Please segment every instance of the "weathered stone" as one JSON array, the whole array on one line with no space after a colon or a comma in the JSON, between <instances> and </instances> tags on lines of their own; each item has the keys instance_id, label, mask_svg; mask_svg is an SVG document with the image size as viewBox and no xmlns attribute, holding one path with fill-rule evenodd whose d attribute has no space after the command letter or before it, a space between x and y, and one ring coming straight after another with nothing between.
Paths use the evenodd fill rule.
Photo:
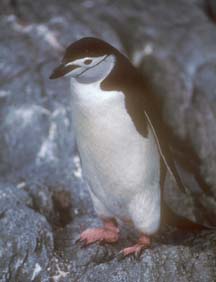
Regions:
<instances>
[{"instance_id":1,"label":"weathered stone","mask_svg":"<svg viewBox=\"0 0 216 282\"><path fill-rule=\"evenodd\" d=\"M53 250L53 237L50 226L44 217L33 210L33 204L31 199L26 192L22 191L19 187L13 186L6 183L0 183L0 262L0 282L13 281L37 281L34 279L44 279L48 277L48 273L46 269Z\"/></svg>"}]
</instances>

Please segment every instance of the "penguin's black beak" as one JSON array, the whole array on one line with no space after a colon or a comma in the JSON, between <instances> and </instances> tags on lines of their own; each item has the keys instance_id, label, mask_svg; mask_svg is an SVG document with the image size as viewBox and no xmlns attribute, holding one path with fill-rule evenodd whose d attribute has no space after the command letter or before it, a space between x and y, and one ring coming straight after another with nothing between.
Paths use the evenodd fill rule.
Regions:
<instances>
[{"instance_id":1,"label":"penguin's black beak","mask_svg":"<svg viewBox=\"0 0 216 282\"><path fill-rule=\"evenodd\" d=\"M65 64L60 64L57 68L56 67L50 76L49 79L56 79L64 76L68 73L79 67L80 66L75 65L71 65L65 66Z\"/></svg>"}]
</instances>

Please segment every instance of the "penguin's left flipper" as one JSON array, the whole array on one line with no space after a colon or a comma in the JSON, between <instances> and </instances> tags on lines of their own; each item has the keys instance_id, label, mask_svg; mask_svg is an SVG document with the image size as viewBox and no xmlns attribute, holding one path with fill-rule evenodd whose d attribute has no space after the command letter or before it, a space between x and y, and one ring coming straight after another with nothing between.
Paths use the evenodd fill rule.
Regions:
<instances>
[{"instance_id":1,"label":"penguin's left flipper","mask_svg":"<svg viewBox=\"0 0 216 282\"><path fill-rule=\"evenodd\" d=\"M172 176L178 186L178 187L181 191L185 193L186 191L185 187L181 179L177 170L174 162L172 158L171 153L169 149L169 144L165 144L165 140L162 140L163 136L158 136L158 131L155 126L154 126L151 118L149 113L146 111L144 111L145 116L148 123L152 131L156 141L160 155L167 169Z\"/></svg>"}]
</instances>

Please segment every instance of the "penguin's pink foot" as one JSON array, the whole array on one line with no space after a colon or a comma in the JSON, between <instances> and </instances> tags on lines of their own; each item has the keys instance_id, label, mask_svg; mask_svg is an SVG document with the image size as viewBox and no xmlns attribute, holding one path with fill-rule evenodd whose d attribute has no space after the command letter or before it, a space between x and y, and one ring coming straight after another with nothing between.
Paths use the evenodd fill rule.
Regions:
<instances>
[{"instance_id":1,"label":"penguin's pink foot","mask_svg":"<svg viewBox=\"0 0 216 282\"><path fill-rule=\"evenodd\" d=\"M147 248L151 245L151 241L149 237L145 235L141 235L137 243L134 245L130 247L128 247L124 249L120 252L121 256L122 254L124 258L125 257L129 255L134 254L135 256L139 256L141 254L142 250Z\"/></svg>"},{"instance_id":2,"label":"penguin's pink foot","mask_svg":"<svg viewBox=\"0 0 216 282\"><path fill-rule=\"evenodd\" d=\"M111 219L107 220L104 220L104 227L102 228L90 228L81 233L79 241L82 242L84 246L97 242L110 243L114 243L118 241L119 237L119 230L115 221Z\"/></svg>"}]
</instances>

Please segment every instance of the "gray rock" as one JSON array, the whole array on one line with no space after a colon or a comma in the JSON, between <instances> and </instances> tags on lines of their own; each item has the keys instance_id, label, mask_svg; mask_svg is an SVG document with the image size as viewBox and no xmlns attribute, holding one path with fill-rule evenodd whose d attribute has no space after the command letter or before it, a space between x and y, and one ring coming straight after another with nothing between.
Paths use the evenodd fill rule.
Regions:
<instances>
[{"instance_id":1,"label":"gray rock","mask_svg":"<svg viewBox=\"0 0 216 282\"><path fill-rule=\"evenodd\" d=\"M213 281L216 277L215 246L214 248L216 238L214 232L210 232L204 231L199 235L179 233L173 230L166 231L163 235L155 240L151 249L145 250L139 259L132 257L126 258L122 260L118 260L118 253L122 248L132 244L131 240L122 235L121 242L114 246L93 245L86 248L81 248L79 244L74 243L82 229L91 226L97 226L98 222L86 216L75 220L63 230L59 230L56 234L56 251L58 255L55 259L51 260L51 268L54 272L54 276L59 276L59 270L56 265L65 273L65 281L77 281L81 282L88 281L110 281L114 282L121 281L171 281Z\"/></svg>"},{"instance_id":2,"label":"gray rock","mask_svg":"<svg viewBox=\"0 0 216 282\"><path fill-rule=\"evenodd\" d=\"M49 124L49 112L43 108L35 105L29 105L17 106L13 105L5 108L2 114L3 118L3 121L0 126L1 142L1 157L6 167L2 166L2 170L16 170L28 165L34 161L42 145L43 140L48 136Z\"/></svg>"},{"instance_id":3,"label":"gray rock","mask_svg":"<svg viewBox=\"0 0 216 282\"><path fill-rule=\"evenodd\" d=\"M50 226L44 217L33 210L32 200L26 193L19 189L19 187L13 186L6 183L0 183L0 262L0 282L13 281L41 281L47 277L48 277L48 273L46 269L53 249L53 237Z\"/></svg>"}]
</instances>

